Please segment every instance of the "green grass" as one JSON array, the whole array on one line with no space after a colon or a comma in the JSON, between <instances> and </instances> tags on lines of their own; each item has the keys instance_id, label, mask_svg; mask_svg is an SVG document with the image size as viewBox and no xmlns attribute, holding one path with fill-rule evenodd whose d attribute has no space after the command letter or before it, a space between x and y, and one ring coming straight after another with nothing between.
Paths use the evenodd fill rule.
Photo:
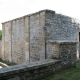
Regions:
<instances>
[{"instance_id":1,"label":"green grass","mask_svg":"<svg viewBox=\"0 0 80 80\"><path fill-rule=\"evenodd\" d=\"M50 76L45 79L42 80L80 80L80 61L76 64L76 68L73 68L62 71L58 73L54 74Z\"/></svg>"}]
</instances>

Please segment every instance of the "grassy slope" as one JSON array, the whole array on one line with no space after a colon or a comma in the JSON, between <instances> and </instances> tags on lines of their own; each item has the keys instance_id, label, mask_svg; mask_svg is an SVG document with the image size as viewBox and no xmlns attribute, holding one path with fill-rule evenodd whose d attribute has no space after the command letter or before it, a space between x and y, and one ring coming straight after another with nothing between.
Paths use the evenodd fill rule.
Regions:
<instances>
[{"instance_id":1,"label":"grassy slope","mask_svg":"<svg viewBox=\"0 0 80 80\"><path fill-rule=\"evenodd\" d=\"M80 80L80 60L76 65L78 66L76 68L68 69L58 73L54 74L50 76L45 79L42 80Z\"/></svg>"}]
</instances>

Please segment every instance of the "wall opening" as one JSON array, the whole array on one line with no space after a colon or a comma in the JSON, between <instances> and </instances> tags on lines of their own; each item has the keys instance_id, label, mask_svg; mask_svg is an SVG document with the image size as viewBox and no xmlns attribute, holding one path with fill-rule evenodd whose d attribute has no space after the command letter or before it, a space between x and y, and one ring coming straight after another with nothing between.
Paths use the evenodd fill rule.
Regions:
<instances>
[{"instance_id":1,"label":"wall opening","mask_svg":"<svg viewBox=\"0 0 80 80\"><path fill-rule=\"evenodd\" d=\"M79 59L80 57L80 31L79 33Z\"/></svg>"},{"instance_id":2,"label":"wall opening","mask_svg":"<svg viewBox=\"0 0 80 80\"><path fill-rule=\"evenodd\" d=\"M45 59L47 59L46 49L47 47L46 48L47 44L46 42L45 44Z\"/></svg>"},{"instance_id":3,"label":"wall opening","mask_svg":"<svg viewBox=\"0 0 80 80\"><path fill-rule=\"evenodd\" d=\"M79 43L80 41L80 31L79 33Z\"/></svg>"}]
</instances>

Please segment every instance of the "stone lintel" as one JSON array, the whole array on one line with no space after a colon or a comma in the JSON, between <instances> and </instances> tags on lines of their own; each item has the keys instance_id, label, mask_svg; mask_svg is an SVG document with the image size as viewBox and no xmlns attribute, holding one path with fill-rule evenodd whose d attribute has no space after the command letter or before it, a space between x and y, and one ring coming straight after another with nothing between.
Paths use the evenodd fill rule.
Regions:
<instances>
[{"instance_id":1,"label":"stone lintel","mask_svg":"<svg viewBox=\"0 0 80 80\"><path fill-rule=\"evenodd\" d=\"M71 42L67 41L60 41L48 40L47 42L55 44L77 44L79 42L73 42L69 41Z\"/></svg>"}]
</instances>

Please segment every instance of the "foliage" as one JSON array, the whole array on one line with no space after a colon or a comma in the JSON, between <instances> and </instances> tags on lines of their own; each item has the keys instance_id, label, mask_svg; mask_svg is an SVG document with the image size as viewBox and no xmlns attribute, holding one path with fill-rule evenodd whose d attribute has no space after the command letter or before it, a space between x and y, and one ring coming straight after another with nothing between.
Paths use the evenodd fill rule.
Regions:
<instances>
[{"instance_id":1,"label":"foliage","mask_svg":"<svg viewBox=\"0 0 80 80\"><path fill-rule=\"evenodd\" d=\"M2 30L0 30L0 39L2 39Z\"/></svg>"},{"instance_id":2,"label":"foliage","mask_svg":"<svg viewBox=\"0 0 80 80\"><path fill-rule=\"evenodd\" d=\"M54 74L50 76L45 79L42 80L80 80L80 61L76 64L76 68L74 68L68 69L58 73Z\"/></svg>"}]
</instances>

